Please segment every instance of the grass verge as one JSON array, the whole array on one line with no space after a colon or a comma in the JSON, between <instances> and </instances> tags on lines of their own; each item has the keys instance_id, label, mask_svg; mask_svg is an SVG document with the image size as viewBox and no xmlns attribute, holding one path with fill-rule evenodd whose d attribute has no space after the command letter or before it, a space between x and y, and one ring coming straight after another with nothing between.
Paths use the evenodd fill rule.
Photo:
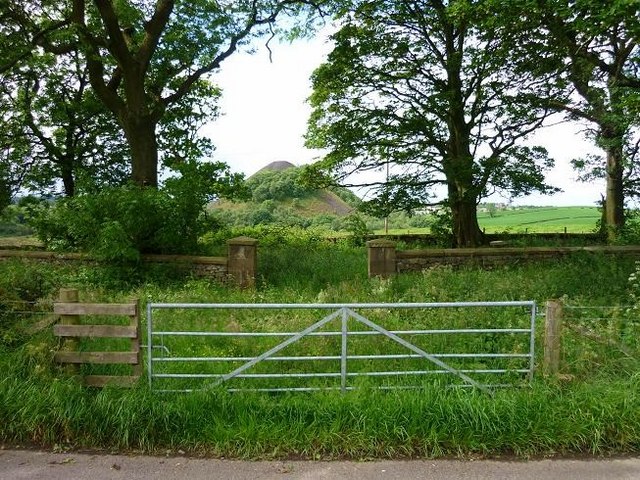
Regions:
<instances>
[{"instance_id":1,"label":"grass verge","mask_svg":"<svg viewBox=\"0 0 640 480\"><path fill-rule=\"evenodd\" d=\"M246 458L304 458L317 459L516 455L522 457L572 453L607 454L640 452L640 374L628 378L615 380L602 379L567 385L539 382L531 388L499 391L493 398L478 392L449 389L432 384L413 392L379 392L365 389L346 394L238 395L215 391L182 396L160 396L142 388L126 391L108 389L99 391L85 389L70 380L54 381L10 375L0 381L0 441L11 444L119 450L138 450L151 453L182 450L190 454Z\"/></svg>"},{"instance_id":2,"label":"grass verge","mask_svg":"<svg viewBox=\"0 0 640 480\"><path fill-rule=\"evenodd\" d=\"M246 394L236 395L217 390L187 395L163 395L149 391L143 384L131 391L86 389L61 373L51 362L56 345L50 333L44 332L19 341L0 343L0 442L8 444L146 451L156 453L181 449L188 453L243 458L357 458L430 457L460 455L521 456L586 453L593 454L639 453L640 449L640 371L637 360L575 335L566 337L563 372L572 376L562 384L539 378L532 387L498 391L494 397L470 390L450 389L433 382L415 391L379 392L366 387L347 393ZM367 279L362 250L305 249L301 255L277 249L266 253L257 290L241 291L197 279L154 272L159 278L115 274L92 266L79 271L16 261L3 264L1 288L21 299L53 296L59 286L79 286L83 301L117 301L132 297L159 301L264 303L277 302L387 302L489 300L537 300L564 297L579 305L627 305L630 299L628 277L635 267L633 261L586 254L547 264L500 267L492 270L439 268L387 280ZM599 320L598 327L618 331L624 316L608 325ZM6 333L14 330L14 318L7 306Z\"/></svg>"}]
</instances>

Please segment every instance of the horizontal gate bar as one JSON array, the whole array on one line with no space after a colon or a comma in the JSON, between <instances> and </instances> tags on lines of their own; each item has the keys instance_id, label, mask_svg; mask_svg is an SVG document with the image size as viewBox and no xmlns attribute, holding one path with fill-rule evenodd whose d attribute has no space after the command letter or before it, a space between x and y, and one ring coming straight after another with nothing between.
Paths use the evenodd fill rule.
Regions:
<instances>
[{"instance_id":1,"label":"horizontal gate bar","mask_svg":"<svg viewBox=\"0 0 640 480\"><path fill-rule=\"evenodd\" d=\"M354 309L391 309L434 308L499 307L533 307L536 303L532 301L506 301L502 302L450 302L428 303L359 303L331 304L327 303L313 304L255 304L207 303L151 303L147 306L154 309L242 309L246 310L257 309L337 309L345 308Z\"/></svg>"},{"instance_id":2,"label":"horizontal gate bar","mask_svg":"<svg viewBox=\"0 0 640 480\"><path fill-rule=\"evenodd\" d=\"M289 392L302 392L325 391L338 391L343 389L340 387L293 387L289 388L230 388L225 391L233 393L252 392L262 392L266 393ZM423 388L422 386L379 386L373 388L379 390L419 390ZM156 392L163 393L183 393L200 392L205 391L205 389L161 389ZM485 389L506 388L510 388L514 386L510 384L479 384L479 386ZM458 385L449 385L445 388L473 388L473 385L463 384ZM358 388L346 386L345 391L353 391Z\"/></svg>"},{"instance_id":3,"label":"horizontal gate bar","mask_svg":"<svg viewBox=\"0 0 640 480\"><path fill-rule=\"evenodd\" d=\"M152 359L153 362L219 362L248 361L256 357L161 357ZM481 353L475 354L468 354L431 354L431 356L438 358L529 358L530 354L485 354ZM425 357L417 354L399 354L397 355L349 355L346 359L353 360L406 359L419 359ZM295 361L340 360L341 356L308 356L270 357L263 360L265 361Z\"/></svg>"},{"instance_id":4,"label":"horizontal gate bar","mask_svg":"<svg viewBox=\"0 0 640 480\"><path fill-rule=\"evenodd\" d=\"M277 373L253 374L238 374L234 378L258 379L267 378L336 378L342 375L338 372L323 372L319 373L299 373L281 374ZM414 371L395 371L373 372L348 372L346 375L350 377L385 376L419 375L442 374L450 374L451 372L447 370L418 370ZM224 376L224 374L200 374L178 373L162 373L158 374L154 374L154 378L219 378ZM495 374L512 373L529 373L528 369L460 369L456 372L467 373Z\"/></svg>"},{"instance_id":5,"label":"horizontal gate bar","mask_svg":"<svg viewBox=\"0 0 640 480\"><path fill-rule=\"evenodd\" d=\"M189 336L212 337L283 337L296 335L300 332L208 332L186 331L155 331L152 336ZM449 329L447 330L411 330L389 331L395 334L409 334L413 335L424 334L459 334L498 333L530 333L530 329ZM341 336L343 332L331 331L325 332L312 332L306 336ZM347 336L368 335L384 335L376 331L348 331Z\"/></svg>"}]
</instances>

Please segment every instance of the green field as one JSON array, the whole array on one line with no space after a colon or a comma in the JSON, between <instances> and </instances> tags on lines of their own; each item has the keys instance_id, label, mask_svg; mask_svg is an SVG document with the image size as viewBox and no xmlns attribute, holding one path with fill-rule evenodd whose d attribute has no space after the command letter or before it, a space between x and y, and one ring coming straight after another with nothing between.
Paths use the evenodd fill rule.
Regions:
<instances>
[{"instance_id":1,"label":"green field","mask_svg":"<svg viewBox=\"0 0 640 480\"><path fill-rule=\"evenodd\" d=\"M595 231L601 214L597 207L574 206L570 207L514 207L514 209L495 211L493 215L479 207L478 218L480 227L487 233L591 233ZM394 235L413 234L430 234L430 228L396 228L391 219L389 233ZM386 233L381 229L377 229L374 233L381 234Z\"/></svg>"},{"instance_id":2,"label":"green field","mask_svg":"<svg viewBox=\"0 0 640 480\"><path fill-rule=\"evenodd\" d=\"M480 226L485 229L487 233L499 233L503 232L516 233L563 233L566 227L566 233L590 233L596 229L596 224L601 215L597 207L523 207L519 209L499 211L495 212L493 217L487 212L478 211L478 218Z\"/></svg>"}]
</instances>

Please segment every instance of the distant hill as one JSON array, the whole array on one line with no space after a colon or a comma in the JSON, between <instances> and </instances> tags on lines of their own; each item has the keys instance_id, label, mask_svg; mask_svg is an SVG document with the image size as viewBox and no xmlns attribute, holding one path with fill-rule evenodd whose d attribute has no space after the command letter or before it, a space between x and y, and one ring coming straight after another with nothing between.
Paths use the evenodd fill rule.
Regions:
<instances>
[{"instance_id":1,"label":"distant hill","mask_svg":"<svg viewBox=\"0 0 640 480\"><path fill-rule=\"evenodd\" d=\"M293 164L289 162L285 161L274 161L259 170L248 178L252 178L258 175L265 173L265 172L280 171L286 170L292 168L298 168Z\"/></svg>"},{"instance_id":2,"label":"distant hill","mask_svg":"<svg viewBox=\"0 0 640 480\"><path fill-rule=\"evenodd\" d=\"M344 217L355 211L360 198L346 189L315 189L304 184L300 179L302 169L286 161L276 161L265 166L247 179L246 183L252 200L244 202L234 202L223 200L216 202L212 207L211 211L225 217L227 222L231 219L234 224L252 224L278 222L289 222L301 224L305 224L304 219L309 219L322 215L337 217Z\"/></svg>"}]
</instances>

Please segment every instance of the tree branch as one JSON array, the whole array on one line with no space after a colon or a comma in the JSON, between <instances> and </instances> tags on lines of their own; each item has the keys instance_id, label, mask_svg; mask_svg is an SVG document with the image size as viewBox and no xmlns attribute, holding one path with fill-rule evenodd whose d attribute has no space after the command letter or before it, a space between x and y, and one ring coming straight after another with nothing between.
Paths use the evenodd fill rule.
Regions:
<instances>
[{"instance_id":1,"label":"tree branch","mask_svg":"<svg viewBox=\"0 0 640 480\"><path fill-rule=\"evenodd\" d=\"M156 49L163 31L169 19L175 4L175 0L157 0L156 7L154 13L151 19L145 24L144 28L146 33L142 43L136 56L141 65L142 71L146 71L150 63L150 61Z\"/></svg>"},{"instance_id":2,"label":"tree branch","mask_svg":"<svg viewBox=\"0 0 640 480\"><path fill-rule=\"evenodd\" d=\"M277 3L271 14L263 18L258 18L258 14L255 1L253 4L253 10L244 27L237 34L232 35L228 47L220 53L210 62L197 69L186 78L174 93L162 99L163 104L167 106L178 101L188 93L193 85L205 74L210 72L220 67L221 63L233 54L237 49L241 41L248 37L254 28L258 26L273 23L284 9L288 6L298 4L305 4L310 5L317 9L319 8L318 4L312 1L286 0Z\"/></svg>"},{"instance_id":3,"label":"tree branch","mask_svg":"<svg viewBox=\"0 0 640 480\"><path fill-rule=\"evenodd\" d=\"M112 0L94 0L94 1L106 30L110 41L108 43L107 47L117 60L120 63L124 66L130 65L132 61L132 56L130 52L123 32L118 22L118 19L113 7Z\"/></svg>"}]
</instances>

